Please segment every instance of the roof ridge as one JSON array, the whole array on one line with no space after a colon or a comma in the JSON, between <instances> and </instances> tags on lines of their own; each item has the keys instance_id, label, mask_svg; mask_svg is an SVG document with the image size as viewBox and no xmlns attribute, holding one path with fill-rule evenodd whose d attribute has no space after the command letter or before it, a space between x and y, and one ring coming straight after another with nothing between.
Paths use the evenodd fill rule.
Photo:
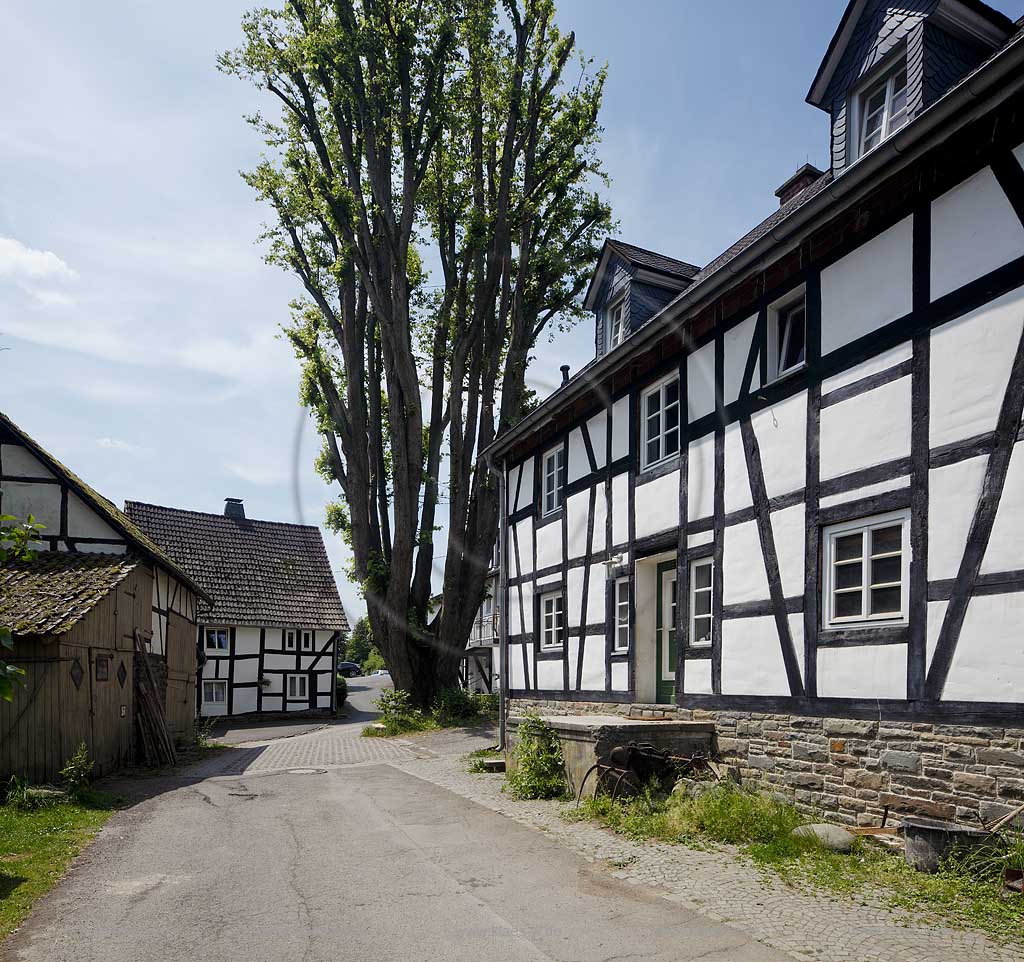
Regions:
<instances>
[{"instance_id":1,"label":"roof ridge","mask_svg":"<svg viewBox=\"0 0 1024 962\"><path fill-rule=\"evenodd\" d=\"M181 508L153 503L125 499L126 511L129 504L147 508L152 508L183 515L189 515L207 518L222 519L235 522L242 521L255 524L272 525L313 530L323 533L319 525L245 517L246 518L233 518L218 512L206 512L195 509Z\"/></svg>"},{"instance_id":2,"label":"roof ridge","mask_svg":"<svg viewBox=\"0 0 1024 962\"><path fill-rule=\"evenodd\" d=\"M702 270L700 266L654 249L644 247L630 242L615 238L608 238L608 244L619 249L626 248L657 257L672 261L691 269L695 272Z\"/></svg>"}]
</instances>

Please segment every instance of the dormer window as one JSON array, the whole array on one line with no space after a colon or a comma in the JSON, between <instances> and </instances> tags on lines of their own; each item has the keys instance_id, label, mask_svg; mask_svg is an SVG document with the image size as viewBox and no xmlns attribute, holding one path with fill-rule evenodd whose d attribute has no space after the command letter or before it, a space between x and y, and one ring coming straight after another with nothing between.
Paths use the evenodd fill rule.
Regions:
<instances>
[{"instance_id":1,"label":"dormer window","mask_svg":"<svg viewBox=\"0 0 1024 962\"><path fill-rule=\"evenodd\" d=\"M858 157L871 151L905 124L908 119L908 97L906 60L901 60L890 72L859 95L858 104L860 121L859 127Z\"/></svg>"},{"instance_id":2,"label":"dormer window","mask_svg":"<svg viewBox=\"0 0 1024 962\"><path fill-rule=\"evenodd\" d=\"M615 347L623 341L625 335L624 312L625 301L623 297L610 308L608 316L609 330L609 350Z\"/></svg>"}]
</instances>

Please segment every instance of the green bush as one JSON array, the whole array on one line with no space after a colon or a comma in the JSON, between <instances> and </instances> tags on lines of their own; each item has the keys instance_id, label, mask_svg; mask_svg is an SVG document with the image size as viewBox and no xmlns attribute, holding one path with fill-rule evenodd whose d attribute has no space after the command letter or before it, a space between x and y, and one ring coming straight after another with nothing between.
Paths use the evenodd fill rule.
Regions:
<instances>
[{"instance_id":1,"label":"green bush","mask_svg":"<svg viewBox=\"0 0 1024 962\"><path fill-rule=\"evenodd\" d=\"M69 797L75 800L80 800L87 794L93 778L93 762L89 756L86 744L81 742L73 755L59 772L59 777L65 786Z\"/></svg>"},{"instance_id":2,"label":"green bush","mask_svg":"<svg viewBox=\"0 0 1024 962\"><path fill-rule=\"evenodd\" d=\"M413 706L408 692L399 689L383 690L375 703L381 714L377 721L378 725L384 725L383 730L369 726L363 730L363 734L369 736L390 736L437 728L437 724L430 715Z\"/></svg>"},{"instance_id":3,"label":"green bush","mask_svg":"<svg viewBox=\"0 0 1024 962\"><path fill-rule=\"evenodd\" d=\"M521 799L544 799L566 797L568 789L564 758L559 740L553 729L536 712L528 712L518 729L518 742L513 752L514 766L505 778L511 796Z\"/></svg>"},{"instance_id":4,"label":"green bush","mask_svg":"<svg viewBox=\"0 0 1024 962\"><path fill-rule=\"evenodd\" d=\"M338 673L336 675L335 692L336 690L335 706L336 710L340 710L344 705L348 695L348 687L346 678L342 674Z\"/></svg>"},{"instance_id":5,"label":"green bush","mask_svg":"<svg viewBox=\"0 0 1024 962\"><path fill-rule=\"evenodd\" d=\"M371 674L375 671L387 668L385 661L379 651L376 647L372 647L368 656L362 664L362 670L365 675Z\"/></svg>"},{"instance_id":6,"label":"green bush","mask_svg":"<svg viewBox=\"0 0 1024 962\"><path fill-rule=\"evenodd\" d=\"M461 725L488 717L497 711L497 696L471 692L461 688L450 688L442 691L434 702L432 716L440 727L449 727Z\"/></svg>"}]
</instances>

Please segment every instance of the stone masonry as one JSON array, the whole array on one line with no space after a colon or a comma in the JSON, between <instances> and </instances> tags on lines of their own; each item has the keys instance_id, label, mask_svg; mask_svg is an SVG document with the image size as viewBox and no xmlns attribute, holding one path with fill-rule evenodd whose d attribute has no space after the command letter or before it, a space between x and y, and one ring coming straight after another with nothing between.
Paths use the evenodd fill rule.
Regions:
<instances>
[{"instance_id":1,"label":"stone masonry","mask_svg":"<svg viewBox=\"0 0 1024 962\"><path fill-rule=\"evenodd\" d=\"M786 794L803 810L824 811L837 821L853 825L878 825L887 806L892 816L917 815L974 824L992 822L1024 801L1024 728L985 727L936 723L701 710L649 705L514 700L509 709L517 715L532 707L547 715L594 713L713 722L716 732L714 741L717 757L737 770L742 781Z\"/></svg>"}]
</instances>

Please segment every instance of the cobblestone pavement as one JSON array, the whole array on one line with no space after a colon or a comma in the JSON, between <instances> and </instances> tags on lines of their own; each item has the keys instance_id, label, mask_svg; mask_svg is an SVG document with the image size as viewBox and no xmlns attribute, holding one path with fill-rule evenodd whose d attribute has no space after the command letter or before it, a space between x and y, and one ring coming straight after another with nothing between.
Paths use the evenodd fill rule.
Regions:
<instances>
[{"instance_id":1,"label":"cobblestone pavement","mask_svg":"<svg viewBox=\"0 0 1024 962\"><path fill-rule=\"evenodd\" d=\"M547 834L590 861L609 865L613 877L661 889L663 897L745 932L768 945L801 959L831 962L1018 962L1021 953L998 945L982 935L915 923L909 915L891 910L862 896L846 901L796 890L776 879L768 878L727 850L701 852L679 845L628 840L592 823L568 823L558 816L563 803L514 801L501 792L501 775L468 774L460 756L439 753L439 757L393 760L392 765ZM430 735L419 738L420 749L437 749Z\"/></svg>"}]
</instances>

